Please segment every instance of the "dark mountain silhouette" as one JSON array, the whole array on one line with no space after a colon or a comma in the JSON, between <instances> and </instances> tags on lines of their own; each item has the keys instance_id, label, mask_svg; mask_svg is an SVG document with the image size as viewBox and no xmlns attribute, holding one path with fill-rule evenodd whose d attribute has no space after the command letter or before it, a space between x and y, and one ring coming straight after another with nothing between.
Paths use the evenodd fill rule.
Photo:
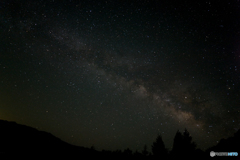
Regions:
<instances>
[{"instance_id":1,"label":"dark mountain silhouette","mask_svg":"<svg viewBox=\"0 0 240 160\"><path fill-rule=\"evenodd\" d=\"M87 155L91 156L100 154L97 151L90 149L82 147L75 146L67 143L63 141L49 133L43 131L39 131L36 129L23 125L18 124L14 122L9 122L4 120L0 120L0 155L18 155L22 156L39 155L48 155L46 156L52 155L56 157L57 156L62 156Z\"/></svg>"},{"instance_id":2,"label":"dark mountain silhouette","mask_svg":"<svg viewBox=\"0 0 240 160\"><path fill-rule=\"evenodd\" d=\"M238 157L233 158L233 157L231 158L235 159L240 160L240 154L239 156L240 152L240 128L234 135L233 137L230 137L226 139L221 139L217 145L209 148L206 150L206 154L208 154L208 156L211 151L218 152L238 152ZM224 158L223 156L222 158Z\"/></svg>"},{"instance_id":3,"label":"dark mountain silhouette","mask_svg":"<svg viewBox=\"0 0 240 160\"><path fill-rule=\"evenodd\" d=\"M240 154L240 130L238 130L234 135L233 137L230 137L226 139L221 139L217 145L212 147L206 150L210 151L223 152L239 152Z\"/></svg>"},{"instance_id":4,"label":"dark mountain silhouette","mask_svg":"<svg viewBox=\"0 0 240 160\"><path fill-rule=\"evenodd\" d=\"M69 144L56 137L49 133L42 131L23 125L18 124L14 122L10 122L2 120L0 120L0 158L3 155L11 156L35 158L41 156L47 157L51 156L55 158L79 159L94 158L101 158L114 159L119 158L124 159L128 158L133 159L164 159L162 160L179 159L184 158L185 160L190 159L213 159L210 156L210 151L219 152L236 152L240 153L240 129L233 135L235 136L225 139L221 139L219 143L215 146L209 148L205 152L199 149L196 149L196 144L193 142L189 132L186 130L182 133L178 131L175 136L172 150L170 151L166 149L163 141L161 135L158 135L155 142L153 142L152 149L152 153L147 151L147 147L145 144L143 151L141 152L136 151L134 152L128 148L124 150L108 151L104 150L100 152L95 150L94 147L90 148L86 148ZM238 156L236 157L226 157L228 158L239 159L240 157ZM225 156L220 158L226 158Z\"/></svg>"}]
</instances>

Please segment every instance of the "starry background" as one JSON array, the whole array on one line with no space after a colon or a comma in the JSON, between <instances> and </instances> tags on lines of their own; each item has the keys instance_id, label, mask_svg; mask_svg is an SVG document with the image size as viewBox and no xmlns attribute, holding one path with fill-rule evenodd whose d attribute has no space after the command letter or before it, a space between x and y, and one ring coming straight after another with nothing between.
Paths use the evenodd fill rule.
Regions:
<instances>
[{"instance_id":1,"label":"starry background","mask_svg":"<svg viewBox=\"0 0 240 160\"><path fill-rule=\"evenodd\" d=\"M204 149L217 144L219 139L229 137L240 128L240 31L240 2L236 0L228 1L204 1L200 2L188 1L149 1L145 0L133 1L76 1L72 0L62 1L53 0L49 1L39 0L24 1L16 0L2 0L0 4L0 119L12 121L49 132L65 141L75 145L87 147L95 146L97 150L107 149L112 150L129 148L133 150L142 150L145 143L149 147L160 133L167 148L171 149L175 134L178 129L182 131L187 128L200 149Z\"/></svg>"}]
</instances>

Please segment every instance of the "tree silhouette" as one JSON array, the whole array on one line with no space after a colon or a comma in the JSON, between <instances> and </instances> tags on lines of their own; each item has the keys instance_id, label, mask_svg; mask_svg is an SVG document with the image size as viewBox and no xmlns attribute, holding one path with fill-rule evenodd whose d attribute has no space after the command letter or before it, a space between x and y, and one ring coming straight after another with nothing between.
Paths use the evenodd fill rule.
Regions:
<instances>
[{"instance_id":1,"label":"tree silhouette","mask_svg":"<svg viewBox=\"0 0 240 160\"><path fill-rule=\"evenodd\" d=\"M174 138L173 146L172 151L172 152L176 154L180 149L181 151L182 143L183 140L181 139L183 138L181 132L178 130Z\"/></svg>"},{"instance_id":2,"label":"tree silhouette","mask_svg":"<svg viewBox=\"0 0 240 160\"><path fill-rule=\"evenodd\" d=\"M152 149L153 156L157 159L160 159L158 158L162 157L166 158L167 156L167 148L166 150L165 145L162 139L161 135L158 135L155 142L153 142Z\"/></svg>"},{"instance_id":3,"label":"tree silhouette","mask_svg":"<svg viewBox=\"0 0 240 160\"><path fill-rule=\"evenodd\" d=\"M196 147L196 145L193 141L192 143L192 138L186 128L183 134L178 130L174 138L173 147L171 152L171 156L174 157L190 157L194 154Z\"/></svg>"},{"instance_id":4,"label":"tree silhouette","mask_svg":"<svg viewBox=\"0 0 240 160\"><path fill-rule=\"evenodd\" d=\"M123 153L126 157L127 155L127 157L132 156L132 150L131 150L128 148L124 150Z\"/></svg>"},{"instance_id":5,"label":"tree silhouette","mask_svg":"<svg viewBox=\"0 0 240 160\"><path fill-rule=\"evenodd\" d=\"M142 158L142 154L136 150L133 155L134 155L135 158L138 159Z\"/></svg>"},{"instance_id":6,"label":"tree silhouette","mask_svg":"<svg viewBox=\"0 0 240 160\"><path fill-rule=\"evenodd\" d=\"M192 138L186 128L183 134L183 143L184 149L188 152L194 152L196 148L196 146L195 142L192 142Z\"/></svg>"},{"instance_id":7,"label":"tree silhouette","mask_svg":"<svg viewBox=\"0 0 240 160\"><path fill-rule=\"evenodd\" d=\"M143 151L142 150L142 154L143 156L147 156L149 153L147 150L147 145L145 143Z\"/></svg>"}]
</instances>

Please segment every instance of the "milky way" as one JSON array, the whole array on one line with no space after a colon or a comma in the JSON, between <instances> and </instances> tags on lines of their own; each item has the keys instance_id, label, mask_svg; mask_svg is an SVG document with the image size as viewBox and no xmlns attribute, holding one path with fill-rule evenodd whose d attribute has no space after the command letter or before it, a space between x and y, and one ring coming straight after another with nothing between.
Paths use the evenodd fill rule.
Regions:
<instances>
[{"instance_id":1,"label":"milky way","mask_svg":"<svg viewBox=\"0 0 240 160\"><path fill-rule=\"evenodd\" d=\"M60 2L52 1L35 1L25 2L3 1L1 5L1 40L0 71L1 75L0 88L0 118L28 125L49 132L70 143L81 146L89 147L93 145L98 149L123 149L128 147L140 150L146 144L150 146L158 134L161 134L167 147L171 148L176 131L188 129L197 145L202 149L215 145L219 139L231 136L240 127L239 118L239 85L240 73L239 28L240 4L236 2L207 2L197 3L184 1L178 4L172 4L158 1L120 2L107 1L103 2L95 2L95 6L86 2L79 3L71 1Z\"/></svg>"}]
</instances>

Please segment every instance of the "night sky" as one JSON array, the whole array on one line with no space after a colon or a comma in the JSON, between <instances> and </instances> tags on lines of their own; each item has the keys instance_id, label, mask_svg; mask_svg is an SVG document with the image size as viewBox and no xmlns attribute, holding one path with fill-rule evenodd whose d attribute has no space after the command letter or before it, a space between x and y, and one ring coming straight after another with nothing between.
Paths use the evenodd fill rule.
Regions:
<instances>
[{"instance_id":1,"label":"night sky","mask_svg":"<svg viewBox=\"0 0 240 160\"><path fill-rule=\"evenodd\" d=\"M161 134L167 148L171 149L174 137L178 129L182 132L187 128L199 148L204 149L216 145L221 138L226 138L233 135L240 127L240 4L239 0L213 1L203 1L199 2L182 0L178 2L157 0L119 1L108 0L104 1L78 1L70 0L66 1L48 0L1 0L0 5L0 119L12 121L46 131L69 143L80 146L89 147L93 145L98 150L106 149L110 150L123 149L142 150L146 143L149 151L158 134Z\"/></svg>"}]
</instances>

